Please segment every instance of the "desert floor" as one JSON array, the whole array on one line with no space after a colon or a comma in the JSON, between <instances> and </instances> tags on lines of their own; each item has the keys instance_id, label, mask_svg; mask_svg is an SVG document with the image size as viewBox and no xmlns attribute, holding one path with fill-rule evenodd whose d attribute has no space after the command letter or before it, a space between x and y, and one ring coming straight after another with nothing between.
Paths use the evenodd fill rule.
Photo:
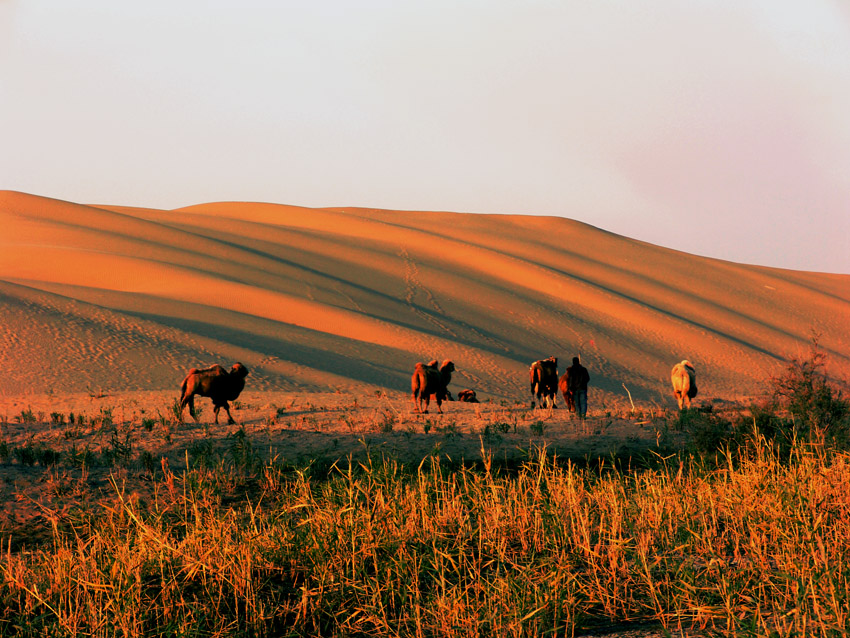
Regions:
<instances>
[{"instance_id":1,"label":"desert floor","mask_svg":"<svg viewBox=\"0 0 850 638\"><path fill-rule=\"evenodd\" d=\"M0 531L8 546L17 547L51 540L53 525L74 509L114 501L116 486L139 500L154 498L149 486L167 470L177 474L199 458L230 460L236 447L250 448L253 458L325 474L333 468L386 459L414 468L431 457L447 464L480 464L489 459L495 467L514 467L544 448L550 454L582 464L615 457L636 459L674 441L666 423L674 411L624 412L616 414L591 408L584 423L565 409L530 409L528 402L443 403L444 413L439 415L433 402L429 414L415 414L410 396L369 389L361 393L331 393L245 392L230 410L237 424L228 425L224 411L215 425L210 400L201 397L196 404L200 409L199 424L192 421L187 412L182 426L174 420L174 393L165 391L104 394L33 395L0 401L0 439L10 452L0 466ZM15 448L60 452L60 461L54 466L41 461L25 465ZM94 459L85 469L79 460L87 449ZM117 456L130 462L109 462Z\"/></svg>"},{"instance_id":2,"label":"desert floor","mask_svg":"<svg viewBox=\"0 0 850 638\"><path fill-rule=\"evenodd\" d=\"M179 477L188 464L197 464L201 455L212 463L229 461L237 449L249 449L256 460L276 462L291 468L317 472L317 476L347 469L350 463L378 463L385 459L413 468L423 463L484 465L488 461L499 471L507 471L543 450L579 464L635 460L677 443L676 434L668 431L667 420L673 417L673 410L613 413L593 407L584 423L565 409L530 409L528 402L443 403L444 413L439 415L433 402L429 414L415 414L409 395L365 388L362 393L245 392L230 410L237 423L229 426L224 411L215 425L210 400L203 398L195 402L201 413L197 424L187 414L185 424L174 422L174 392L160 391L113 393L42 394L8 398L0 403L0 445L5 444L8 455L0 464L0 537L7 552L51 546L55 535L86 515L114 506L122 498L152 503L167 471ZM662 635L654 625L601 626L584 636L650 638ZM222 494L223 501L237 507L247 500L260 501L262 486L238 483L230 494ZM38 461L30 465L22 462L15 448L60 452L60 460L55 466ZM94 461L87 468L69 460L91 451ZM109 453L124 453L130 462L109 463Z\"/></svg>"}]
</instances>

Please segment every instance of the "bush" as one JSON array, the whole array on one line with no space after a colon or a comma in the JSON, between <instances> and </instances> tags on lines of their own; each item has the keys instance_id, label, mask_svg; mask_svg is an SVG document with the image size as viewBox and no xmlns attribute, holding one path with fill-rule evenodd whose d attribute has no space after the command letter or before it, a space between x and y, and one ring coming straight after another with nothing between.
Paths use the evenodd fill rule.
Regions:
<instances>
[{"instance_id":1,"label":"bush","mask_svg":"<svg viewBox=\"0 0 850 638\"><path fill-rule=\"evenodd\" d=\"M740 442L761 436L775 448L781 457L787 456L793 449L795 440L823 443L842 449L850 448L850 403L842 398L841 391L831 384L825 372L827 356L819 347L817 335L813 335L809 351L806 355L791 358L781 374L771 378L771 392L764 402L750 406L749 416L742 416L737 420L733 429Z\"/></svg>"},{"instance_id":2,"label":"bush","mask_svg":"<svg viewBox=\"0 0 850 638\"><path fill-rule=\"evenodd\" d=\"M679 413L674 424L675 429L686 432L691 435L691 443L695 451L701 455L708 455L729 449L736 450L744 439L740 423L733 423L729 420L713 412L710 406L706 409L696 409L684 410Z\"/></svg>"},{"instance_id":3,"label":"bush","mask_svg":"<svg viewBox=\"0 0 850 638\"><path fill-rule=\"evenodd\" d=\"M765 428L763 435L774 439L780 436L789 441L796 435L807 439L830 442L846 448L850 440L850 404L830 382L826 373L827 354L820 349L817 335L813 335L807 356L791 358L783 373L772 379L773 393L767 409L755 414L758 426ZM788 416L784 418L769 413L771 409Z\"/></svg>"},{"instance_id":4,"label":"bush","mask_svg":"<svg viewBox=\"0 0 850 638\"><path fill-rule=\"evenodd\" d=\"M741 417L739 423L743 426L745 420L751 424L753 431L764 437L766 440L790 445L794 437L793 424L787 419L780 417L777 413L775 405L772 401L760 404L755 404L750 407L750 417Z\"/></svg>"},{"instance_id":5,"label":"bush","mask_svg":"<svg viewBox=\"0 0 850 638\"><path fill-rule=\"evenodd\" d=\"M734 450L754 437L764 437L783 457L792 450L795 439L826 444L843 449L850 448L850 402L843 398L841 391L830 382L826 372L827 354L820 348L818 335L813 334L808 352L804 355L791 357L781 374L770 379L771 391L764 403L752 405L748 416L742 416L732 422L712 413L710 407L681 412L673 427L690 433L696 451L704 454L726 449Z\"/></svg>"},{"instance_id":6,"label":"bush","mask_svg":"<svg viewBox=\"0 0 850 638\"><path fill-rule=\"evenodd\" d=\"M31 406L25 410L21 411L20 415L16 416L16 420L20 423L29 424L36 423L37 419L33 412Z\"/></svg>"}]
</instances>

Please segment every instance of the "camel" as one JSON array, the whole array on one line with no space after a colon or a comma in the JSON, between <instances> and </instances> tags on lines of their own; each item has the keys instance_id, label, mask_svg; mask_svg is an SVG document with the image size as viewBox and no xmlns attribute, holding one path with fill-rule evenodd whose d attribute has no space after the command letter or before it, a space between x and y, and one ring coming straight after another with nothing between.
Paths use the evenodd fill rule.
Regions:
<instances>
[{"instance_id":1,"label":"camel","mask_svg":"<svg viewBox=\"0 0 850 638\"><path fill-rule=\"evenodd\" d=\"M556 402L556 395L558 387L558 381L557 358L553 356L546 359L534 362L530 367L529 373L531 386L532 400L531 406L533 409L535 405L534 396L538 400L540 407L544 407L546 403L553 408L557 407Z\"/></svg>"},{"instance_id":2,"label":"camel","mask_svg":"<svg viewBox=\"0 0 850 638\"><path fill-rule=\"evenodd\" d=\"M442 413L441 405L443 400L452 398L447 387L451 380L451 375L455 368L453 362L446 359L438 369L437 360L433 360L429 364L417 363L414 370L411 381L411 387L415 409L419 413L427 413L431 395L435 396L438 412ZM424 410L421 406L424 400Z\"/></svg>"},{"instance_id":3,"label":"camel","mask_svg":"<svg viewBox=\"0 0 850 638\"><path fill-rule=\"evenodd\" d=\"M236 400L244 387L248 370L243 364L236 362L229 371L217 364L205 369L191 368L181 384L180 413L180 421L183 421L183 411L188 404L193 420L198 422L194 407L194 395L212 398L214 407L215 423L218 423L219 411L223 407L228 414L228 424L235 424L229 409L228 401Z\"/></svg>"},{"instance_id":4,"label":"camel","mask_svg":"<svg viewBox=\"0 0 850 638\"><path fill-rule=\"evenodd\" d=\"M679 409L690 408L691 404L691 399L695 397L697 393L697 388L695 378L695 369L691 363L686 359L674 366L671 373L671 379L674 395L678 401Z\"/></svg>"}]
</instances>

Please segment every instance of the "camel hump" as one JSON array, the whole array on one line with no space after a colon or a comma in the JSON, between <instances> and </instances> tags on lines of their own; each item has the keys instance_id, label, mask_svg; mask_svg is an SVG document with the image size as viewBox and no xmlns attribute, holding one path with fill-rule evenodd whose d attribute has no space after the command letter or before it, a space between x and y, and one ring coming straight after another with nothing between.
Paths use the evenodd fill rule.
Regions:
<instances>
[{"instance_id":1,"label":"camel hump","mask_svg":"<svg viewBox=\"0 0 850 638\"><path fill-rule=\"evenodd\" d=\"M191 368L188 374L200 374L212 372L227 371L219 364L212 364L211 366L203 368Z\"/></svg>"}]
</instances>

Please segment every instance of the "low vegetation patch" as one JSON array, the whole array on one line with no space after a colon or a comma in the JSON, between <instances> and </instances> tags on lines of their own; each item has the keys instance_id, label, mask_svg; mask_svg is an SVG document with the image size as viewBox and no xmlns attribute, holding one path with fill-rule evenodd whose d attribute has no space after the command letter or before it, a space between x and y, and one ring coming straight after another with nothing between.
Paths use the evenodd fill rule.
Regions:
<instances>
[{"instance_id":1,"label":"low vegetation patch","mask_svg":"<svg viewBox=\"0 0 850 638\"><path fill-rule=\"evenodd\" d=\"M196 462L177 476L164 466L153 503L141 503L114 482L114 500L100 512L72 516L72 526L56 530L52 547L6 554L0 573L0 635L257 635L516 635L566 635L599 621L654 620L669 628L749 635L847 635L850 583L850 455L795 443L792 464L778 457L775 448L764 444L710 469L697 462L659 458L656 468L629 473L559 464L542 450L516 473L504 476L490 470L445 469L437 456L413 470L385 461L335 468L330 477L310 478L309 473L255 460L250 441L240 429L219 457L210 449L196 449ZM240 490L250 495L236 504L226 496Z\"/></svg>"},{"instance_id":2,"label":"low vegetation patch","mask_svg":"<svg viewBox=\"0 0 850 638\"><path fill-rule=\"evenodd\" d=\"M751 405L749 409L731 416L715 413L711 405L681 411L673 423L673 428L690 433L693 451L698 455L709 457L750 445L754 441L762 439L775 448L781 457L786 458L791 454L796 441L807 441L840 449L850 449L850 403L843 397L840 389L831 382L826 372L826 354L819 348L817 337L813 335L808 355L791 358L783 372L770 380L771 392L763 401Z\"/></svg>"}]
</instances>

